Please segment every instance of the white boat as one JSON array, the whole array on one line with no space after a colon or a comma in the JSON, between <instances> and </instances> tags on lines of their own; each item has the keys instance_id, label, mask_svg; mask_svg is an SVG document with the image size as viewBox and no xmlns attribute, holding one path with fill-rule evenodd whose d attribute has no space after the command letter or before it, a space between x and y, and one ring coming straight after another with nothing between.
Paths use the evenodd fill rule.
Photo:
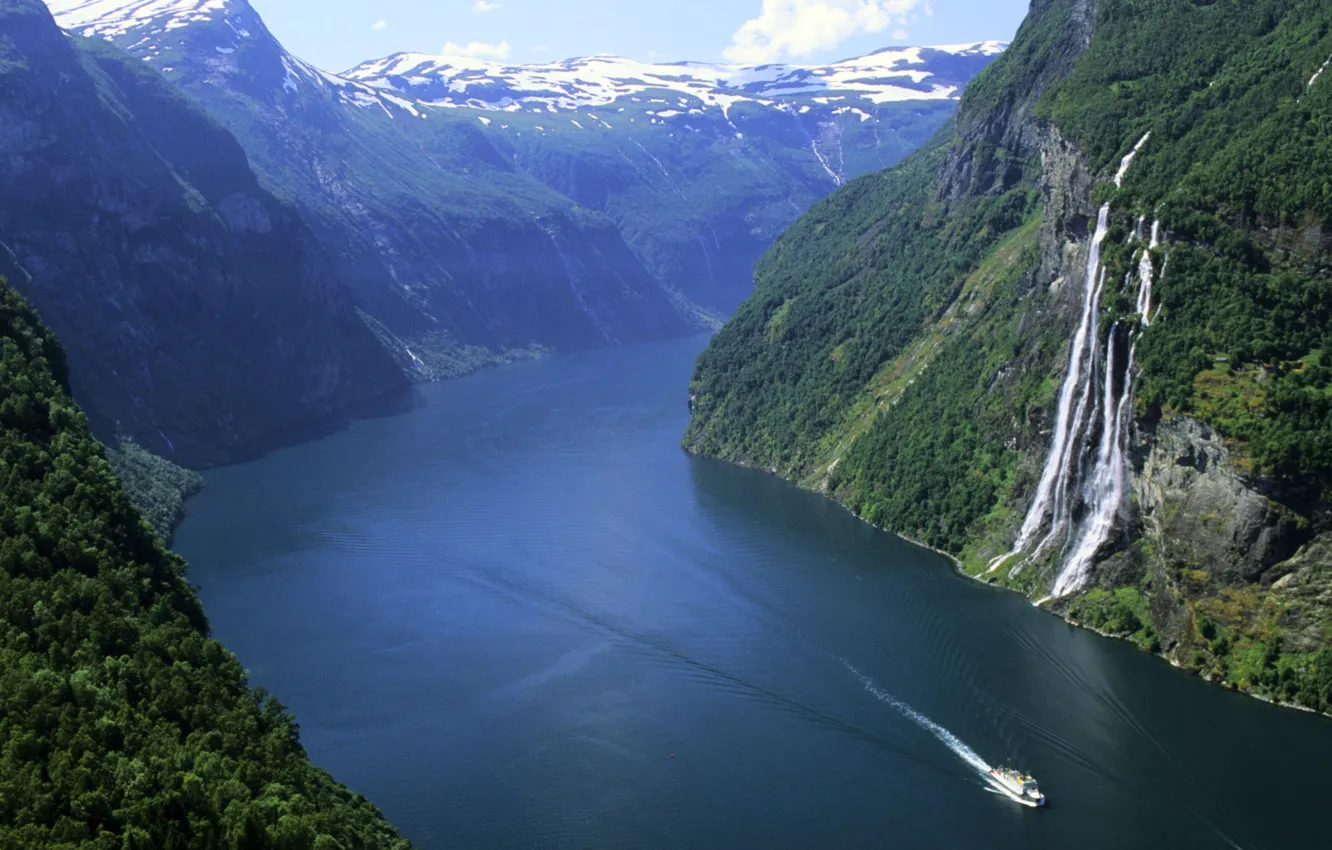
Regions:
<instances>
[{"instance_id":1,"label":"white boat","mask_svg":"<svg viewBox=\"0 0 1332 850\"><path fill-rule=\"evenodd\" d=\"M1004 793L1023 805L1034 807L1045 806L1046 798L1040 791L1034 778L1011 768L992 768L989 773L992 784Z\"/></svg>"}]
</instances>

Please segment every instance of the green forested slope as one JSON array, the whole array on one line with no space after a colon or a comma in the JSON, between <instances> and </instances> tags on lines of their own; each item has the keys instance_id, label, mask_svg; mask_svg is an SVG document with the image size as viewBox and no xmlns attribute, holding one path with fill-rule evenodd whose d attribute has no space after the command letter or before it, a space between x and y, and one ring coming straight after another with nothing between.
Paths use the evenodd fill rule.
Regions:
<instances>
[{"instance_id":1,"label":"green forested slope","mask_svg":"<svg viewBox=\"0 0 1332 850\"><path fill-rule=\"evenodd\" d=\"M684 442L693 450L804 479L833 469L832 490L870 520L943 548L960 549L969 525L992 507L1015 462L970 415L980 402L977 370L985 361L1012 355L1011 347L994 355L965 346L950 356L958 372L928 368L956 328L961 304L972 319L993 300L992 277L1009 279L1005 318L1010 318L1014 299L1011 263L987 261L989 254L1009 260L1028 256L1040 214L1036 152L1009 150L984 135L968 140L950 123L932 143L895 168L860 178L815 206L783 235L755 269L755 292L700 356L691 386L692 420ZM987 106L960 117L977 126L990 114L1003 114L1040 82L1047 64L1070 49L1064 41L1066 14L1028 21L1011 49L976 80L979 86L999 74L1008 85L985 91ZM984 191L948 195L940 184L964 146L971 156L970 179L984 182ZM904 391L922 378L948 386L944 394ZM932 427L905 425L922 416Z\"/></svg>"},{"instance_id":2,"label":"green forested slope","mask_svg":"<svg viewBox=\"0 0 1332 850\"><path fill-rule=\"evenodd\" d=\"M1170 653L1179 662L1246 689L1326 710L1332 703L1332 566L1325 541L1332 456L1332 374L1323 361L1332 325L1332 72L1313 77L1332 55L1332 6L1317 0L1038 0L1012 47L970 86L955 124L901 166L850 184L801 219L756 267L756 292L699 358L693 381L688 448L775 471L831 493L871 521L955 554L977 575L1011 544L1039 477L1078 305L1086 242L1099 204L1112 204L1099 338L1118 320L1139 331L1130 512L1087 593L1060 604L1062 613ZM1136 228L1160 218L1164 245L1152 255L1156 278L1154 323L1144 328L1134 299ZM1179 435L1192 420L1216 429L1224 443L1187 446L1167 470L1161 433ZM1044 597L1052 564L987 577ZM1152 132L1118 190L1111 179L1125 154ZM1217 506L1241 497L1261 506L1241 521ZM1205 499L1179 487L1210 475Z\"/></svg>"},{"instance_id":3,"label":"green forested slope","mask_svg":"<svg viewBox=\"0 0 1332 850\"><path fill-rule=\"evenodd\" d=\"M1093 163L1109 166L1145 131L1153 135L1114 201L1116 208L1158 215L1170 236L1170 266L1157 291L1164 300L1163 321L1143 338L1141 406L1199 414L1239 441L1261 470L1289 477L1313 476L1325 485L1332 470L1332 400L1327 393L1329 373L1318 364L1322 350L1332 351L1332 243L1323 232L1332 221L1332 75L1309 81L1332 54L1332 6L1310 0L1235 0L1202 6L1190 2L1152 3L1101 0L1096 37L1074 72L1045 98L1037 111L1078 143Z\"/></svg>"},{"instance_id":4,"label":"green forested slope","mask_svg":"<svg viewBox=\"0 0 1332 850\"><path fill-rule=\"evenodd\" d=\"M207 620L185 577L185 563L166 550L123 493L84 417L69 397L64 354L30 308L0 280L0 848L39 848L163 850L167 848L404 848L408 846L365 798L351 793L307 760L293 719L273 697L247 686L245 674L235 658L207 635Z\"/></svg>"}]
</instances>

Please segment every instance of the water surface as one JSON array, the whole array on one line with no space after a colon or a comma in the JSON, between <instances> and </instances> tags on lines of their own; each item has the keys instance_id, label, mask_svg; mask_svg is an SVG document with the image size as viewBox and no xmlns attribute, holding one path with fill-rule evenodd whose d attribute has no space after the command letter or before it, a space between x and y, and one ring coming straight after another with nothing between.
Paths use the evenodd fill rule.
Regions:
<instances>
[{"instance_id":1,"label":"water surface","mask_svg":"<svg viewBox=\"0 0 1332 850\"><path fill-rule=\"evenodd\" d=\"M294 711L313 760L371 799L420 847L607 848L1062 848L1332 848L1332 820L1322 808L1331 790L1332 722L1222 691L1118 643L1069 627L1018 598L957 576L943 559L865 526L838 506L766 475L692 457L679 450L691 361L706 342L700 338L515 365L423 389L424 407L214 473L177 538L218 637ZM1047 810L1024 809L986 789L970 754L987 763L1011 762L1035 773L1052 802Z\"/></svg>"}]
</instances>

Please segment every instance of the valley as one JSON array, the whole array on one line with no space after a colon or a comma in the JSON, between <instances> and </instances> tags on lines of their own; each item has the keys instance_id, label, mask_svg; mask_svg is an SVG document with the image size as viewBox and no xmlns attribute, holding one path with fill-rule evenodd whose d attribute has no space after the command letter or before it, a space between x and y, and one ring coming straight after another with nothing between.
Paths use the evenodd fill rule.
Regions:
<instances>
[{"instance_id":1,"label":"valley","mask_svg":"<svg viewBox=\"0 0 1332 850\"><path fill-rule=\"evenodd\" d=\"M1332 12L1322 0L715 0L635 7L635 22L595 0L550 7L478 0L457 3L271 0L0 0L0 848L22 850L406 850L411 847L1051 847L1332 846L1319 772L1332 742L1332 183ZM695 60L666 61L661 44L693 45Z\"/></svg>"},{"instance_id":2,"label":"valley","mask_svg":"<svg viewBox=\"0 0 1332 850\"><path fill-rule=\"evenodd\" d=\"M831 66L641 65L605 56L548 66L454 68L439 58L397 55L333 75L286 52L247 0L7 0L14 67L10 122L29 129L7 142L10 210L0 218L0 271L36 303L72 350L75 392L104 440L126 439L174 463L196 468L240 459L398 396L411 383L451 378L493 363L687 334L718 325L750 292L752 263L809 205L853 176L894 163L930 137L952 114L964 84L1003 50L1000 43L890 50ZM54 73L88 77L83 88L115 106L88 110L73 96L46 92L38 81ZM77 181L46 190L35 180L71 156L103 187L93 192ZM231 294L257 280L249 267L260 254L277 279L307 281L299 287L259 287L247 307ZM211 364L248 360L255 377L205 377ZM103 149L77 154L68 135L78 123ZM114 179L144 182L155 169L160 186L120 194ZM111 162L124 143L153 151L147 159ZM162 326L163 317L182 317L185 303L205 325ZM83 234L81 214L104 220L102 242ZM206 237L213 267L180 251ZM301 335L262 322L299 313ZM42 219L21 206L43 192L51 200ZM165 224L189 206L195 230ZM181 145L201 132L212 141L191 151ZM291 259L277 262L265 243L281 244ZM132 116L127 135L112 114ZM471 90L466 101L440 91ZM242 315L220 314L221 299ZM80 37L62 40L57 25ZM247 322L247 308L266 318Z\"/></svg>"}]
</instances>

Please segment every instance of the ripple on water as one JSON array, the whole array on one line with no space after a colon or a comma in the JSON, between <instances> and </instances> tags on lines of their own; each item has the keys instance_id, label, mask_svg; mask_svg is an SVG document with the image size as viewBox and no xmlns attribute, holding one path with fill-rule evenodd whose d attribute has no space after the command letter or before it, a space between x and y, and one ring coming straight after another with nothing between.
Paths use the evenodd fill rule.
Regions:
<instances>
[{"instance_id":1,"label":"ripple on water","mask_svg":"<svg viewBox=\"0 0 1332 850\"><path fill-rule=\"evenodd\" d=\"M834 505L767 476L684 455L678 448L696 340L524 364L421 390L426 406L240 467L214 471L178 537L216 633L300 718L303 742L316 762L373 800L422 847L984 847L1036 850L1142 847L1332 847L1332 823L1321 814L1332 724L1224 695L1119 644L1074 630L1018 599L957 577L942 559L874 531ZM957 741L983 763L1011 759L1038 775L1054 807L1036 814L985 794ZM838 660L849 661L888 702Z\"/></svg>"}]
</instances>

